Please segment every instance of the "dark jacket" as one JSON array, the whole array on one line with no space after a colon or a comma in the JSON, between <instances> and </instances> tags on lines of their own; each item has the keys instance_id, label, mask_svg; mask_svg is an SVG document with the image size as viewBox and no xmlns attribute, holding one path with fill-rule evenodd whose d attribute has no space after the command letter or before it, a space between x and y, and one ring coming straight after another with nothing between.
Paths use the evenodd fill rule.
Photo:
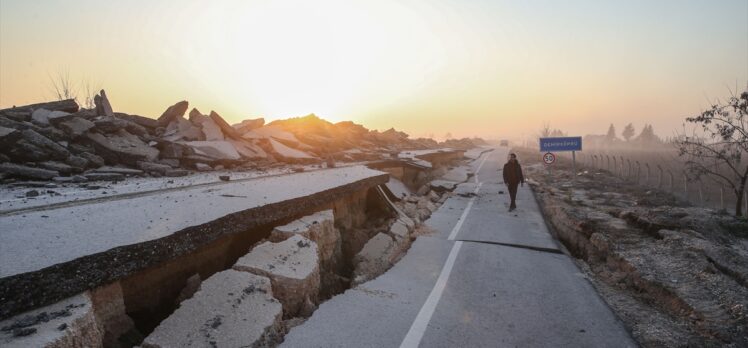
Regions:
<instances>
[{"instance_id":1,"label":"dark jacket","mask_svg":"<svg viewBox=\"0 0 748 348\"><path fill-rule=\"evenodd\" d=\"M505 183L510 184L516 185L520 183L524 183L524 179L521 167L518 161L508 161L503 168L503 178Z\"/></svg>"}]
</instances>

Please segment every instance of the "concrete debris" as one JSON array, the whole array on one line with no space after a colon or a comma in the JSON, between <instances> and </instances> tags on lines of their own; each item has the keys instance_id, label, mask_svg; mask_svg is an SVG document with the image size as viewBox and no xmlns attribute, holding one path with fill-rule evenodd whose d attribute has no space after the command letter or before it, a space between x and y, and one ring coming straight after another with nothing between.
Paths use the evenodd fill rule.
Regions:
<instances>
[{"instance_id":1,"label":"concrete debris","mask_svg":"<svg viewBox=\"0 0 748 348\"><path fill-rule=\"evenodd\" d=\"M44 162L38 163L38 166L45 169L58 172L63 175L71 175L75 171L79 171L79 170L67 164L54 161L48 161Z\"/></svg>"},{"instance_id":2,"label":"concrete debris","mask_svg":"<svg viewBox=\"0 0 748 348\"><path fill-rule=\"evenodd\" d=\"M11 175L26 178L45 180L48 180L53 178L59 176L59 172L52 170L31 167L10 163L0 163L0 172L7 173Z\"/></svg>"},{"instance_id":3,"label":"concrete debris","mask_svg":"<svg viewBox=\"0 0 748 348\"><path fill-rule=\"evenodd\" d=\"M330 269L334 266L330 264L335 260L335 257L341 253L341 236L339 231L334 225L334 218L332 210L325 210L301 218L285 225L275 227L271 233L269 240L275 242L283 241L293 236L298 235L302 236L315 242L318 248L320 261L323 268Z\"/></svg>"},{"instance_id":4,"label":"concrete debris","mask_svg":"<svg viewBox=\"0 0 748 348\"><path fill-rule=\"evenodd\" d=\"M399 252L392 237L384 233L378 233L366 243L361 251L355 255L353 260L354 268L352 285L358 285L374 278L388 270L392 266L391 262Z\"/></svg>"},{"instance_id":5,"label":"concrete debris","mask_svg":"<svg viewBox=\"0 0 748 348\"><path fill-rule=\"evenodd\" d=\"M224 140L225 137L219 126L211 118L200 113L197 109L193 108L189 115L189 121L193 124L201 128L205 138L205 140L209 141L220 140Z\"/></svg>"},{"instance_id":6,"label":"concrete debris","mask_svg":"<svg viewBox=\"0 0 748 348\"><path fill-rule=\"evenodd\" d=\"M218 126L226 137L231 138L237 140L241 140L241 134L238 133L237 130L232 127L218 114L212 110L209 116L214 123Z\"/></svg>"},{"instance_id":7,"label":"concrete debris","mask_svg":"<svg viewBox=\"0 0 748 348\"><path fill-rule=\"evenodd\" d=\"M88 295L80 294L57 303L15 316L0 322L0 345L7 348L18 347L98 347L103 345L103 334L99 327L94 311L92 302Z\"/></svg>"},{"instance_id":8,"label":"concrete debris","mask_svg":"<svg viewBox=\"0 0 748 348\"><path fill-rule=\"evenodd\" d=\"M165 127L174 121L178 117L182 117L185 113L189 105L187 101L181 101L169 107L158 119L158 123L160 127Z\"/></svg>"},{"instance_id":9,"label":"concrete debris","mask_svg":"<svg viewBox=\"0 0 748 348\"><path fill-rule=\"evenodd\" d=\"M173 170L171 166L164 164L141 161L138 161L137 164L138 168L147 173L153 174L154 173L161 175L165 175L167 171Z\"/></svg>"},{"instance_id":10,"label":"concrete debris","mask_svg":"<svg viewBox=\"0 0 748 348\"><path fill-rule=\"evenodd\" d=\"M96 110L97 115L113 117L114 116L114 112L104 90L102 89L99 94L94 96L95 112Z\"/></svg>"},{"instance_id":11,"label":"concrete debris","mask_svg":"<svg viewBox=\"0 0 748 348\"><path fill-rule=\"evenodd\" d=\"M331 168L336 166L336 161L372 161L395 158L400 162L397 153L404 149L409 149L411 163L424 162L431 168L428 157L440 143L426 139L410 139L407 134L391 129L384 132L372 131L352 122L330 123L314 115L275 121L266 125L264 118L248 119L231 125L215 111L206 116L196 109L189 111L189 118L184 118L190 104L184 100L168 107L158 119L115 112L105 91L101 90L94 100L95 109L81 109L74 100L69 100L36 104L0 110L0 162L11 162L31 168L50 166L40 164L51 161L67 164L74 168L70 173L65 169L59 175L66 176L107 164L142 169L149 175L164 176L166 169L153 166L143 169L139 163L161 163L167 159L171 168L207 170L206 165L216 169L220 164L229 168L262 169L285 164L315 164ZM395 191L409 193L409 185L399 185ZM480 142L474 139L464 141L466 146ZM26 178L44 180L38 176Z\"/></svg>"},{"instance_id":12,"label":"concrete debris","mask_svg":"<svg viewBox=\"0 0 748 348\"><path fill-rule=\"evenodd\" d=\"M299 315L304 308L307 301L314 303L318 301L320 286L319 257L318 250L316 243L300 235L295 235L279 243L266 242L254 247L249 253L238 260L233 267L235 270L249 272L270 278L274 294L283 305L284 316L288 318Z\"/></svg>"},{"instance_id":13,"label":"concrete debris","mask_svg":"<svg viewBox=\"0 0 748 348\"><path fill-rule=\"evenodd\" d=\"M94 181L111 181L115 182L125 180L125 175L117 173L87 173L83 175L87 180Z\"/></svg>"},{"instance_id":14,"label":"concrete debris","mask_svg":"<svg viewBox=\"0 0 748 348\"><path fill-rule=\"evenodd\" d=\"M69 113L62 111L53 111L42 108L34 111L31 116L32 121L38 124L43 125L50 125L50 119L58 118L69 115Z\"/></svg>"},{"instance_id":15,"label":"concrete debris","mask_svg":"<svg viewBox=\"0 0 748 348\"><path fill-rule=\"evenodd\" d=\"M96 125L95 123L83 118L75 117L67 121L62 122L57 126L68 135L72 140L79 138Z\"/></svg>"},{"instance_id":16,"label":"concrete debris","mask_svg":"<svg viewBox=\"0 0 748 348\"><path fill-rule=\"evenodd\" d=\"M276 140L272 138L268 140L270 144L274 155L291 162L305 162L314 161L317 159L307 153L287 146Z\"/></svg>"},{"instance_id":17,"label":"concrete debris","mask_svg":"<svg viewBox=\"0 0 748 348\"><path fill-rule=\"evenodd\" d=\"M215 274L203 282L193 297L182 302L175 312L163 321L159 325L142 343L143 348L190 347L243 347L268 346L281 329L282 305L273 297L274 293L268 278L246 272L227 270Z\"/></svg>"},{"instance_id":18,"label":"concrete debris","mask_svg":"<svg viewBox=\"0 0 748 348\"><path fill-rule=\"evenodd\" d=\"M91 172L96 173L115 173L125 175L142 175L144 171L140 170L127 168L117 167L105 166L92 170Z\"/></svg>"},{"instance_id":19,"label":"concrete debris","mask_svg":"<svg viewBox=\"0 0 748 348\"><path fill-rule=\"evenodd\" d=\"M196 163L195 165L195 169L198 171L203 172L208 171L212 171L213 169L211 166L203 163Z\"/></svg>"},{"instance_id":20,"label":"concrete debris","mask_svg":"<svg viewBox=\"0 0 748 348\"><path fill-rule=\"evenodd\" d=\"M214 159L221 160L239 160L241 156L233 145L227 141L191 141L189 142L182 142L180 143L189 146L194 149L196 154L207 156Z\"/></svg>"},{"instance_id":21,"label":"concrete debris","mask_svg":"<svg viewBox=\"0 0 748 348\"><path fill-rule=\"evenodd\" d=\"M250 131L264 126L265 122L264 118L259 118L255 119L246 119L239 123L232 125L240 134L244 134Z\"/></svg>"}]
</instances>

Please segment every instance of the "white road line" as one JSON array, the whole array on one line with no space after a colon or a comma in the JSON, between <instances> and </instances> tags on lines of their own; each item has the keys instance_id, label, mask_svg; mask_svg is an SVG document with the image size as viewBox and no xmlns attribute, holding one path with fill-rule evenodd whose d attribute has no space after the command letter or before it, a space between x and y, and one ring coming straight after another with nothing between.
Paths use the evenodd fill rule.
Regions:
<instances>
[{"instance_id":1,"label":"white road line","mask_svg":"<svg viewBox=\"0 0 748 348\"><path fill-rule=\"evenodd\" d=\"M491 151L484 157L482 161L479 165L475 172L474 179L475 183L478 183L478 174L483 165L486 161L488 157L490 157L493 153L493 151Z\"/></svg>"},{"instance_id":2,"label":"white road line","mask_svg":"<svg viewBox=\"0 0 748 348\"><path fill-rule=\"evenodd\" d=\"M458 220L458 221L452 230L447 240L455 240L456 236L460 230L476 198L472 197ZM477 194L481 187L483 183L479 183L473 193Z\"/></svg>"},{"instance_id":3,"label":"white road line","mask_svg":"<svg viewBox=\"0 0 748 348\"><path fill-rule=\"evenodd\" d=\"M418 347L433 314L440 299L454 265L455 261L463 242L461 241L456 241L453 246L434 286L427 299L423 305L402 342L399 348L414 348ZM461 228L476 198L472 197L450 234L447 240L454 240ZM476 170L476 183L477 181L477 175L488 156L486 157ZM475 189L474 194L478 193L483 183L481 181Z\"/></svg>"},{"instance_id":4,"label":"white road line","mask_svg":"<svg viewBox=\"0 0 748 348\"><path fill-rule=\"evenodd\" d=\"M455 262L455 260L463 242L457 241L453 246L446 262L437 280L435 285L424 304L419 312L410 329L400 346L402 348L414 348L418 347L442 294Z\"/></svg>"}]
</instances>

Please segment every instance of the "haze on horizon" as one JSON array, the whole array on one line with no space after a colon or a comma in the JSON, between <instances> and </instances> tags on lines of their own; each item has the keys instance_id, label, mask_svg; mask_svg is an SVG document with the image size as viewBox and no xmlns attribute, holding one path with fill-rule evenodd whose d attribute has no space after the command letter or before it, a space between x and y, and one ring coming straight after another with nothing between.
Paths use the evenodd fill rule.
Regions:
<instances>
[{"instance_id":1,"label":"haze on horizon","mask_svg":"<svg viewBox=\"0 0 748 348\"><path fill-rule=\"evenodd\" d=\"M575 135L603 134L611 122L620 130L631 121L639 131L646 122L660 135L669 136L681 125L685 116L695 115L715 99L727 96L729 89L744 89L748 80L748 1L571 1L346 1L196 1L138 0L119 2L86 0L48 1L0 0L0 108L52 99L49 77L64 71L75 81L87 81L106 89L116 111L155 117L176 101L185 100L202 111L216 110L230 122L262 116L270 120L314 113L331 121L351 120L373 129L397 128L414 136L443 135L517 138L534 134L544 122Z\"/></svg>"}]
</instances>

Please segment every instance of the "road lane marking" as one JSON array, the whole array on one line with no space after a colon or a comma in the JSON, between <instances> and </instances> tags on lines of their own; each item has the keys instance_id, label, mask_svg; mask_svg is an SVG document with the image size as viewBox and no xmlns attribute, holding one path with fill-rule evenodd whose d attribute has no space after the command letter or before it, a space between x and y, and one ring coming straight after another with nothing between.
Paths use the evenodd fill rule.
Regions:
<instances>
[{"instance_id":1,"label":"road lane marking","mask_svg":"<svg viewBox=\"0 0 748 348\"><path fill-rule=\"evenodd\" d=\"M414 348L418 347L442 294L454 265L455 261L463 242L458 241L453 245L446 262L437 280L435 285L421 309L400 346L400 348Z\"/></svg>"},{"instance_id":2,"label":"road lane marking","mask_svg":"<svg viewBox=\"0 0 748 348\"><path fill-rule=\"evenodd\" d=\"M478 183L478 174L480 171L483 165L486 161L493 153L493 151L491 151L484 157L482 161L479 165L475 172L474 179L475 183Z\"/></svg>"},{"instance_id":3,"label":"road lane marking","mask_svg":"<svg viewBox=\"0 0 748 348\"><path fill-rule=\"evenodd\" d=\"M402 342L399 348L414 348L418 347L432 316L441 297L455 262L457 256L462 245L463 241L456 241L452 248L435 284L427 299L423 305ZM448 240L454 240L461 228L467 216L475 201L476 197L472 197L449 235ZM478 183L473 193L477 195L483 183L478 181L477 176L483 165L493 152L490 152L482 161L476 170L474 177L475 183Z\"/></svg>"},{"instance_id":4,"label":"road lane marking","mask_svg":"<svg viewBox=\"0 0 748 348\"><path fill-rule=\"evenodd\" d=\"M454 240L461 228L467 216L475 201L476 197L472 197L458 220L458 221L452 230L447 240ZM477 194L481 187L483 183L479 183L473 193Z\"/></svg>"}]
</instances>

